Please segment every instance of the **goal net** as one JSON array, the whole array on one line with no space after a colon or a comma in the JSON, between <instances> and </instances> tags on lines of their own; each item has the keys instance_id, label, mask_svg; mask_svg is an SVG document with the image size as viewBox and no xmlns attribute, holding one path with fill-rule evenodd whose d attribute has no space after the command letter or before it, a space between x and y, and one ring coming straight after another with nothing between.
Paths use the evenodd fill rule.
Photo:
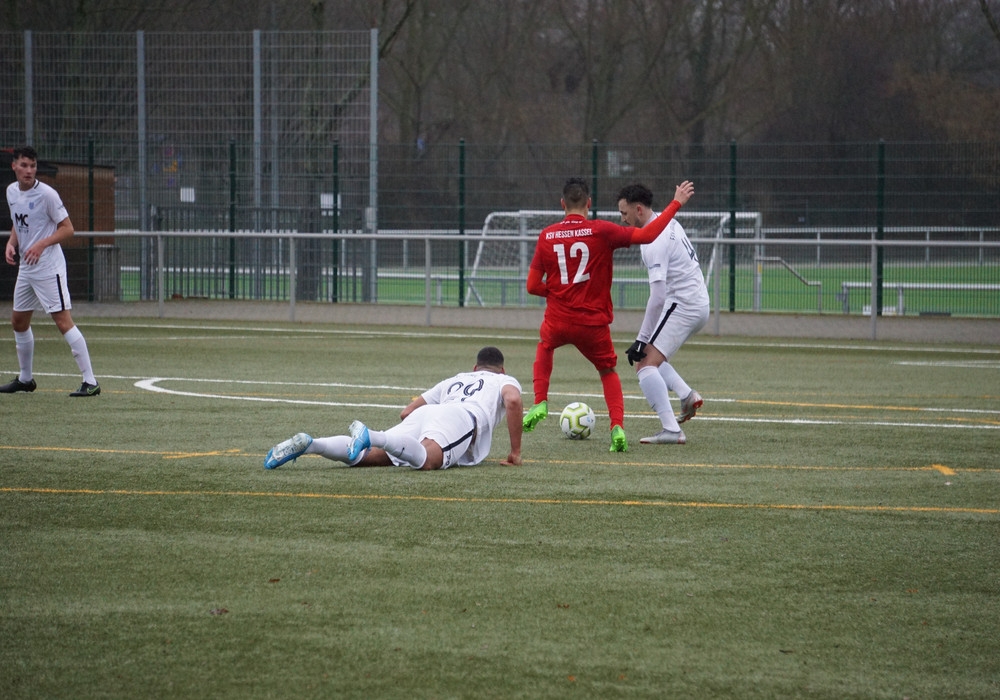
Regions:
<instances>
[{"instance_id":1,"label":"goal net","mask_svg":"<svg viewBox=\"0 0 1000 700\"><path fill-rule=\"evenodd\" d=\"M512 304L525 305L528 300L524 286L538 233L545 227L561 220L566 214L561 210L519 210L491 212L486 218L480 234L475 242L473 259L470 266L465 302L483 306ZM715 257L720 248L712 241L730 236L731 216L730 212L681 210L675 216L694 245L709 284ZM634 277L638 284L649 284L642 262L638 246L616 252L614 275L625 283ZM742 238L760 238L761 216L758 212L736 212L736 236ZM598 218L620 222L619 211L598 211ZM753 256L749 246L738 246L737 255Z\"/></svg>"}]
</instances>

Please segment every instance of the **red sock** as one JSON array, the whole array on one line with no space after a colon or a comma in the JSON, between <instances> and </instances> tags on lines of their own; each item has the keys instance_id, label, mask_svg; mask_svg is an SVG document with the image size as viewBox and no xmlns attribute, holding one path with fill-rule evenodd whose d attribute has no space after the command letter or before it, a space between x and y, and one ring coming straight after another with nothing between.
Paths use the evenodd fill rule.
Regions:
<instances>
[{"instance_id":1,"label":"red sock","mask_svg":"<svg viewBox=\"0 0 1000 700\"><path fill-rule=\"evenodd\" d=\"M604 395L608 410L610 419L610 425L612 428L616 425L623 426L624 418L624 407L623 392L620 378L615 370L601 376Z\"/></svg>"},{"instance_id":2,"label":"red sock","mask_svg":"<svg viewBox=\"0 0 1000 700\"><path fill-rule=\"evenodd\" d=\"M551 375L553 368L553 358L554 352L541 344L537 345L535 361L533 367L533 380L534 402L536 404L547 400L548 393Z\"/></svg>"}]
</instances>

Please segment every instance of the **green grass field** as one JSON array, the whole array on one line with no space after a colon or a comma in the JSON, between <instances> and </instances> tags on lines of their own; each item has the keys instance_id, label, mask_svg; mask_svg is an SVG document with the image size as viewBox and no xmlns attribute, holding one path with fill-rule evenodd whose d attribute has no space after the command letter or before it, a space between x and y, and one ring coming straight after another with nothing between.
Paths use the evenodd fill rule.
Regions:
<instances>
[{"instance_id":1,"label":"green grass field","mask_svg":"<svg viewBox=\"0 0 1000 700\"><path fill-rule=\"evenodd\" d=\"M674 364L706 401L681 447L637 444L658 427L626 362L621 365L631 449L625 455L608 453L607 418L596 373L570 349L557 351L550 406L583 399L596 408L601 430L588 441L565 440L553 416L525 438L523 467L501 467L507 444L502 431L483 466L428 473L392 468L352 469L312 456L267 472L261 462L270 446L300 430L316 435L342 434L353 417L386 428L412 396L448 374L471 367L476 349L487 343L501 346L530 406L534 334L470 329L370 329L298 324L80 319L104 391L97 399L69 399L80 380L67 347L47 318L36 321L36 393L0 396L0 698L446 698L577 697L790 698L980 698L1000 696L1000 352L997 348L697 337L680 350ZM7 382L17 369L10 325L0 323L0 375Z\"/></svg>"}]
</instances>

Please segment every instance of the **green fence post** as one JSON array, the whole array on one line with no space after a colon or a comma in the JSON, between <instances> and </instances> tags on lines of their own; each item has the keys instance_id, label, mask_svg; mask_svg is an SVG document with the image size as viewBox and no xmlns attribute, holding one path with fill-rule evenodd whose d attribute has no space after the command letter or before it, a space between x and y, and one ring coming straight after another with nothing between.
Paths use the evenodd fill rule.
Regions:
<instances>
[{"instance_id":1,"label":"green fence post","mask_svg":"<svg viewBox=\"0 0 1000 700\"><path fill-rule=\"evenodd\" d=\"M458 220L459 250L460 254L458 276L458 307L464 307L465 291L465 272L467 249L466 251L465 232L466 202L466 161L465 138L459 140L458 189Z\"/></svg>"},{"instance_id":2,"label":"green fence post","mask_svg":"<svg viewBox=\"0 0 1000 700\"><path fill-rule=\"evenodd\" d=\"M885 140L880 138L877 148L877 176L876 211L876 229L875 234L877 242L884 240L885 196ZM876 252L876 278L874 282L876 286L876 299L877 315L881 316L883 311L883 282L884 250L883 246L878 246ZM872 313L876 314L876 308L872 308Z\"/></svg>"},{"instance_id":3,"label":"green fence post","mask_svg":"<svg viewBox=\"0 0 1000 700\"><path fill-rule=\"evenodd\" d=\"M88 231L93 232L95 225L95 192L94 179L95 157L94 153L95 149L94 139L92 135L88 139ZM89 236L88 241L88 260L87 295L88 301L94 301L95 252L94 236Z\"/></svg>"},{"instance_id":4,"label":"green fence post","mask_svg":"<svg viewBox=\"0 0 1000 700\"><path fill-rule=\"evenodd\" d=\"M339 169L339 139L335 139L333 146L333 201L332 224L333 233L339 233L340 192ZM333 278L332 283L333 287L331 301L336 304L339 300L339 277L340 239L333 239Z\"/></svg>"},{"instance_id":5,"label":"green fence post","mask_svg":"<svg viewBox=\"0 0 1000 700\"><path fill-rule=\"evenodd\" d=\"M236 230L236 141L231 138L229 145L229 157L230 165L229 170L230 182L229 205L229 231L234 234ZM230 238L229 255L229 299L235 299L236 285L236 236Z\"/></svg>"},{"instance_id":6,"label":"green fence post","mask_svg":"<svg viewBox=\"0 0 1000 700\"><path fill-rule=\"evenodd\" d=\"M737 143L733 139L730 144L730 189L729 193L730 207L730 239L736 240L737 178ZM736 246L732 244L729 248L729 312L735 312L736 300Z\"/></svg>"},{"instance_id":7,"label":"green fence post","mask_svg":"<svg viewBox=\"0 0 1000 700\"><path fill-rule=\"evenodd\" d=\"M592 143L591 163L592 169L592 184L591 188L592 206L592 218L596 219L598 215L598 140L593 138Z\"/></svg>"}]
</instances>

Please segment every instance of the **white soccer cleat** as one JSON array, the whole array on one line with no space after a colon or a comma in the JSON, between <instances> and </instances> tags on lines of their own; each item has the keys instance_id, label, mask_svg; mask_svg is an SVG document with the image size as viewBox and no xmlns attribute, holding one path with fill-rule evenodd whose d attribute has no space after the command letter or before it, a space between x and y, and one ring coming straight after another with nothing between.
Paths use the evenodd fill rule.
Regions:
<instances>
[{"instance_id":1,"label":"white soccer cleat","mask_svg":"<svg viewBox=\"0 0 1000 700\"><path fill-rule=\"evenodd\" d=\"M697 410L701 408L703 404L703 400L700 394L696 391L692 390L686 398L682 399L680 405L681 411L677 418L678 423L683 423L696 415Z\"/></svg>"},{"instance_id":2,"label":"white soccer cleat","mask_svg":"<svg viewBox=\"0 0 1000 700\"><path fill-rule=\"evenodd\" d=\"M265 469L274 469L302 455L313 441L312 437L305 433L298 433L292 437L274 446L268 453L264 462Z\"/></svg>"},{"instance_id":3,"label":"white soccer cleat","mask_svg":"<svg viewBox=\"0 0 1000 700\"><path fill-rule=\"evenodd\" d=\"M682 430L674 431L662 430L658 434L640 439L640 444L686 444L686 438Z\"/></svg>"},{"instance_id":4,"label":"white soccer cleat","mask_svg":"<svg viewBox=\"0 0 1000 700\"><path fill-rule=\"evenodd\" d=\"M360 421L356 420L351 423L349 428L351 440L348 446L348 462L353 463L363 451L371 447L369 431L366 425Z\"/></svg>"}]
</instances>

